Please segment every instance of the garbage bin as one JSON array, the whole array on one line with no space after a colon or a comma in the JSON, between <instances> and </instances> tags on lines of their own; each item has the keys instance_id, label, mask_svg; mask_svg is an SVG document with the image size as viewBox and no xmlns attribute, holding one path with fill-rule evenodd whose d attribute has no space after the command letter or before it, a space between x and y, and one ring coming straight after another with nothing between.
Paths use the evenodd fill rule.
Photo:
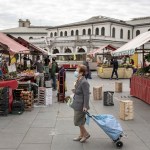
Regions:
<instances>
[{"instance_id":1,"label":"garbage bin","mask_svg":"<svg viewBox=\"0 0 150 150\"><path fill-rule=\"evenodd\" d=\"M113 100L113 96L114 92L112 91L105 91L103 94L103 102L104 106L113 106L114 105Z\"/></svg>"}]
</instances>

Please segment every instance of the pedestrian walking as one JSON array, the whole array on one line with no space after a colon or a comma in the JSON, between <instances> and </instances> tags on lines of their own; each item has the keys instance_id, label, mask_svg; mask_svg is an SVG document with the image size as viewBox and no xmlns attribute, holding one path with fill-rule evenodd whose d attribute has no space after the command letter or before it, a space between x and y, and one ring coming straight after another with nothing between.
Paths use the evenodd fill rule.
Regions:
<instances>
[{"instance_id":1,"label":"pedestrian walking","mask_svg":"<svg viewBox=\"0 0 150 150\"><path fill-rule=\"evenodd\" d=\"M82 143L86 141L90 136L90 135L85 128L85 124L86 118L85 119L86 113L86 112L89 108L89 89L90 87L88 82L85 78L86 73L86 69L87 69L85 65L79 65L74 73L74 75L77 79L75 86L75 88L74 99L71 107L74 109L74 125L79 127L80 129L80 135L72 140L76 141L80 141Z\"/></svg>"},{"instance_id":2,"label":"pedestrian walking","mask_svg":"<svg viewBox=\"0 0 150 150\"><path fill-rule=\"evenodd\" d=\"M117 58L114 58L111 62L113 67L112 74L110 79L112 79L115 72L116 78L118 81L118 71L117 73L118 67L118 63Z\"/></svg>"}]
</instances>

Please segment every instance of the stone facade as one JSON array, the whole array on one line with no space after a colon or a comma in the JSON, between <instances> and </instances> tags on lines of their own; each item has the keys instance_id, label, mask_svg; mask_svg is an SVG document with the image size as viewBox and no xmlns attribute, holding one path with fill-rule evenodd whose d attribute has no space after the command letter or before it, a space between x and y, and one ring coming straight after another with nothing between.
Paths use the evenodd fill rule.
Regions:
<instances>
[{"instance_id":1,"label":"stone facade","mask_svg":"<svg viewBox=\"0 0 150 150\"><path fill-rule=\"evenodd\" d=\"M147 31L150 30L150 17L141 18L137 18L130 21L124 21L106 17L102 16L96 16L84 21L72 24L69 24L60 26L52 27L48 29L47 44L51 53L55 53L57 52L62 53L66 52L66 49L70 49L70 52L76 53L77 51L78 53L81 48L86 52L88 52L97 47L103 46L104 45L111 44L116 47L120 47L121 46L139 34Z\"/></svg>"}]
</instances>

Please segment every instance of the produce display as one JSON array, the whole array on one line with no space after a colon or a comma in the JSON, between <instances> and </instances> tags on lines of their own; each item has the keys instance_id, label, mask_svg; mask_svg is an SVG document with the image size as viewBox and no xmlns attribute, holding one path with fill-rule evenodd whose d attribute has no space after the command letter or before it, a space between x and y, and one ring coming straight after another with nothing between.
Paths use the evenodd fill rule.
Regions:
<instances>
[{"instance_id":1,"label":"produce display","mask_svg":"<svg viewBox=\"0 0 150 150\"><path fill-rule=\"evenodd\" d=\"M135 75L147 77L150 77L150 66L146 66L148 67L141 68L136 71Z\"/></svg>"},{"instance_id":2,"label":"produce display","mask_svg":"<svg viewBox=\"0 0 150 150\"><path fill-rule=\"evenodd\" d=\"M34 76L35 75L35 71L33 70L26 70L22 72L21 71L21 76Z\"/></svg>"},{"instance_id":3,"label":"produce display","mask_svg":"<svg viewBox=\"0 0 150 150\"><path fill-rule=\"evenodd\" d=\"M33 96L33 92L29 91L22 91L20 95L24 102L25 106L25 110L27 110L31 111L33 107L34 100Z\"/></svg>"},{"instance_id":4,"label":"produce display","mask_svg":"<svg viewBox=\"0 0 150 150\"><path fill-rule=\"evenodd\" d=\"M135 74L135 75L140 76L146 77L150 78L150 65L145 67L144 67L137 70ZM148 62L150 62L150 53L146 55L145 56L145 60Z\"/></svg>"}]
</instances>

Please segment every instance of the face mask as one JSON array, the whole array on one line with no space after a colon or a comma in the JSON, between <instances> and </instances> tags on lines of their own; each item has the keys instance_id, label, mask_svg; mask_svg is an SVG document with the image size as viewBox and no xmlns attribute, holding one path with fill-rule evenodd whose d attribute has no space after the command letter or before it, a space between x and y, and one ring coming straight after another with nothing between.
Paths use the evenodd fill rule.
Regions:
<instances>
[{"instance_id":1,"label":"face mask","mask_svg":"<svg viewBox=\"0 0 150 150\"><path fill-rule=\"evenodd\" d=\"M74 75L77 79L79 74L78 72L79 71L75 71L74 74Z\"/></svg>"}]
</instances>

